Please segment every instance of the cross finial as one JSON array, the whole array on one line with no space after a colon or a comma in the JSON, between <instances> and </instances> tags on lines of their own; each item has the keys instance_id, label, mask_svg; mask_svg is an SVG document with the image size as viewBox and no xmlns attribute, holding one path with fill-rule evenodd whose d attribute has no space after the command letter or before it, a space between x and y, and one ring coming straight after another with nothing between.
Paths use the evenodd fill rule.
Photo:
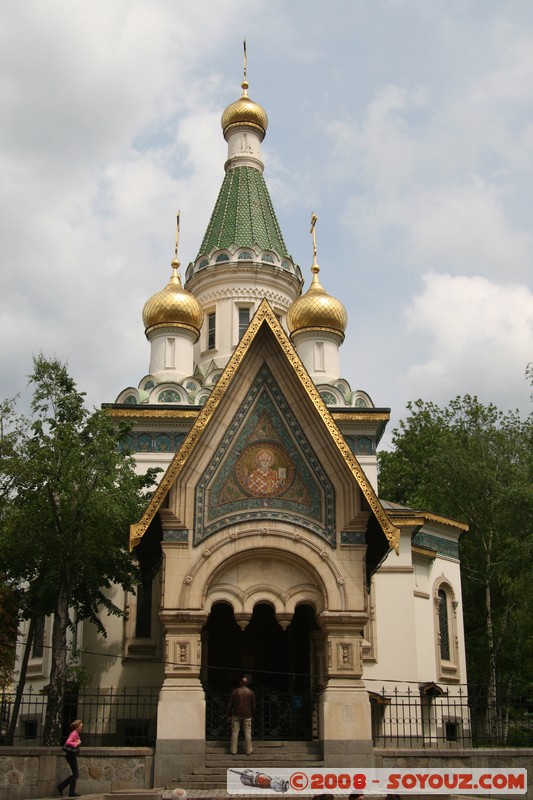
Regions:
<instances>
[{"instance_id":1,"label":"cross finial","mask_svg":"<svg viewBox=\"0 0 533 800\"><path fill-rule=\"evenodd\" d=\"M315 228L318 218L316 214L312 211L311 220L311 226L310 233L312 234L313 248L313 263L312 267L314 271L318 271L318 266L316 258L317 254L316 239L316 235Z\"/></svg>"},{"instance_id":2,"label":"cross finial","mask_svg":"<svg viewBox=\"0 0 533 800\"><path fill-rule=\"evenodd\" d=\"M178 250L179 239L180 227L180 212L178 209L176 217L176 233L175 250L175 254L177 258Z\"/></svg>"},{"instance_id":3,"label":"cross finial","mask_svg":"<svg viewBox=\"0 0 533 800\"><path fill-rule=\"evenodd\" d=\"M245 37L243 41L244 61L244 67L243 71L244 77L244 81L248 80L247 79L247 62L246 43L246 39Z\"/></svg>"}]
</instances>

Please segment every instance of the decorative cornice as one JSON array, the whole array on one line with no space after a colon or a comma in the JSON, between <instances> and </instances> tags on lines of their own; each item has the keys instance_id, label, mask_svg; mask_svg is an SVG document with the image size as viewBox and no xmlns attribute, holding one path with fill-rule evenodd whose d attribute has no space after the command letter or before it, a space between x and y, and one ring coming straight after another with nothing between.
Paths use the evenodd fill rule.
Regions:
<instances>
[{"instance_id":1,"label":"decorative cornice","mask_svg":"<svg viewBox=\"0 0 533 800\"><path fill-rule=\"evenodd\" d=\"M343 414L338 408L330 411L334 419L344 422L348 421L359 422L387 422L390 418L390 412L377 412L373 409L352 411Z\"/></svg>"},{"instance_id":2,"label":"decorative cornice","mask_svg":"<svg viewBox=\"0 0 533 800\"><path fill-rule=\"evenodd\" d=\"M431 534L420 531L412 537L411 542L412 548L420 548L426 551L434 551L437 555L459 560L459 551L458 542L447 539Z\"/></svg>"},{"instance_id":3,"label":"decorative cornice","mask_svg":"<svg viewBox=\"0 0 533 800\"><path fill-rule=\"evenodd\" d=\"M201 299L203 304L226 299L247 299L261 300L265 299L283 307L288 308L293 300L287 295L279 291L261 289L261 291L255 287L245 287L221 287L207 292L203 292L198 288L195 289L196 293Z\"/></svg>"},{"instance_id":4,"label":"decorative cornice","mask_svg":"<svg viewBox=\"0 0 533 800\"><path fill-rule=\"evenodd\" d=\"M169 419L174 420L184 419L189 420L195 420L200 412L199 407L193 410L187 409L182 406L174 408L156 408L152 405L147 405L126 406L110 404L103 404L103 408L107 410L112 418L133 420L139 418Z\"/></svg>"}]
</instances>

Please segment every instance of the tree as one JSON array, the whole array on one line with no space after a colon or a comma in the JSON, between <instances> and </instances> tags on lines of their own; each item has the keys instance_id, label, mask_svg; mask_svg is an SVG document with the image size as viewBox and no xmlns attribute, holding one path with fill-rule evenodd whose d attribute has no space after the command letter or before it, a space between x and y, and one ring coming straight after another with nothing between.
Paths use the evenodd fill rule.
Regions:
<instances>
[{"instance_id":1,"label":"tree","mask_svg":"<svg viewBox=\"0 0 533 800\"><path fill-rule=\"evenodd\" d=\"M380 454L380 495L413 508L430 510L468 523L469 531L460 541L467 662L469 681L488 685L488 697L495 702L498 686L508 692L516 682L530 680L529 666L533 655L533 589L531 579L531 561L533 554L533 417L523 421L516 412L503 413L493 405L483 406L475 397L466 396L452 400L445 409L421 400L408 404L410 415L393 433L394 450Z\"/></svg>"},{"instance_id":2,"label":"tree","mask_svg":"<svg viewBox=\"0 0 533 800\"><path fill-rule=\"evenodd\" d=\"M18 606L16 593L12 588L5 584L0 579L0 690L5 689L11 682L15 666L18 610Z\"/></svg>"},{"instance_id":3,"label":"tree","mask_svg":"<svg viewBox=\"0 0 533 800\"><path fill-rule=\"evenodd\" d=\"M103 410L90 411L84 405L84 394L78 391L65 366L57 359L48 360L41 355L34 359L34 369L29 381L34 387L32 406L33 415L27 437L18 441L20 449L13 460L9 499L3 510L0 543L5 565L5 577L11 584L23 587L21 613L25 619L52 614L51 672L43 740L45 744L57 744L60 735L67 666L67 633L77 620L89 619L106 635L99 611L122 615L122 610L112 603L105 591L115 584L132 591L137 580L137 568L127 549L128 525L139 517L146 502L146 489L153 481L153 471L145 476L135 474L133 458L118 446L126 431L115 429L110 416Z\"/></svg>"}]
</instances>

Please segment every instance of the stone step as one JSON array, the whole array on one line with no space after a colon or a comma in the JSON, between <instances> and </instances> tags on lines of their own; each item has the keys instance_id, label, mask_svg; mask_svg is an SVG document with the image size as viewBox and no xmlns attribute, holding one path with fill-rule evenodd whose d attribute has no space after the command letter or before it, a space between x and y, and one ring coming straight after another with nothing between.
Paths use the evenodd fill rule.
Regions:
<instances>
[{"instance_id":1,"label":"stone step","mask_svg":"<svg viewBox=\"0 0 533 800\"><path fill-rule=\"evenodd\" d=\"M285 740L281 741L254 741L254 751L259 752L276 752L276 758L280 750L290 752L302 752L317 753L321 754L321 743L317 741L310 741ZM206 749L206 753L228 752L230 744L228 739L221 741L215 741L207 742Z\"/></svg>"},{"instance_id":2,"label":"stone step","mask_svg":"<svg viewBox=\"0 0 533 800\"><path fill-rule=\"evenodd\" d=\"M148 789L140 790L131 789L117 790L111 793L105 793L101 795L102 800L160 800L163 790L164 789L159 788L157 789Z\"/></svg>"},{"instance_id":3,"label":"stone step","mask_svg":"<svg viewBox=\"0 0 533 800\"><path fill-rule=\"evenodd\" d=\"M267 771L277 768L324 767L321 743L316 741L283 740L277 741L253 741L254 751L252 755L248 756L241 752L234 756L229 751L229 739L206 742L206 757L204 766L194 768L191 773L180 776L180 785L191 790L211 791L216 790L226 790L227 782L227 768L245 769L249 768Z\"/></svg>"}]
</instances>

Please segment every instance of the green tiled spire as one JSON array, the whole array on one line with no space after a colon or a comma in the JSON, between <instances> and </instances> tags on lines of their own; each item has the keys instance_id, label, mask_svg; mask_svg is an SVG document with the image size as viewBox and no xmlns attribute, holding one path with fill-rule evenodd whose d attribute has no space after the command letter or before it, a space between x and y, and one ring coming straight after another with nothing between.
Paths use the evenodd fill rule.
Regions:
<instances>
[{"instance_id":1,"label":"green tiled spire","mask_svg":"<svg viewBox=\"0 0 533 800\"><path fill-rule=\"evenodd\" d=\"M227 171L205 235L197 257L208 255L213 249L223 249L231 246L244 247L256 246L263 250L273 250L280 258L289 256L262 173L254 167L238 166Z\"/></svg>"}]
</instances>

